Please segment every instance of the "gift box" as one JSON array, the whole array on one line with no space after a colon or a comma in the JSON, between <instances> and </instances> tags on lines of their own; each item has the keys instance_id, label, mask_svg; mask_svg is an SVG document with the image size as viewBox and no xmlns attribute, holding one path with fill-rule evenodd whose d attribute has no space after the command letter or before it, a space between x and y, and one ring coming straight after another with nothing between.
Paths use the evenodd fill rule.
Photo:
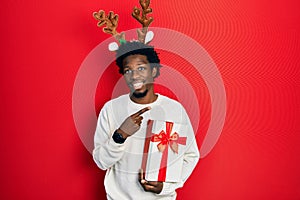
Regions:
<instances>
[{"instance_id":1,"label":"gift box","mask_svg":"<svg viewBox=\"0 0 300 200\"><path fill-rule=\"evenodd\" d=\"M183 124L173 123L175 122L165 121L149 120L147 124L147 130L144 147L144 152L142 164L142 168L145 173L145 179L148 181L175 182L179 182L181 179L181 174L183 166L183 156L186 144L187 137L186 136L187 126Z\"/></svg>"}]
</instances>

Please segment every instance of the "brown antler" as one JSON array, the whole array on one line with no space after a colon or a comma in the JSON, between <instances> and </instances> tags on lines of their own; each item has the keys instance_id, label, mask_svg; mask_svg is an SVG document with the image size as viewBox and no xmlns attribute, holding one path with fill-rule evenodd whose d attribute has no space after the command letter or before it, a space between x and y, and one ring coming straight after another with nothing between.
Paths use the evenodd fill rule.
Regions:
<instances>
[{"instance_id":1,"label":"brown antler","mask_svg":"<svg viewBox=\"0 0 300 200\"><path fill-rule=\"evenodd\" d=\"M153 13L151 8L149 8L150 2L150 0L139 0L139 2L142 8L142 10L139 9L140 8L134 7L132 14L132 15L137 21L141 23L143 28L137 30L138 34L138 37L139 41L144 43L147 31L150 24L152 23L153 19L154 18L150 17L148 19L147 14ZM142 15L141 12L141 10L142 11Z\"/></svg>"},{"instance_id":2,"label":"brown antler","mask_svg":"<svg viewBox=\"0 0 300 200\"><path fill-rule=\"evenodd\" d=\"M97 24L98 27L102 26L106 24L106 27L103 28L103 32L113 35L117 40L124 39L125 41L125 37L124 33L119 34L116 29L117 29L119 16L113 12L111 10L108 15L109 16L106 16L104 11L102 10L98 11L100 12L94 12L93 15L95 19L99 21Z\"/></svg>"}]
</instances>

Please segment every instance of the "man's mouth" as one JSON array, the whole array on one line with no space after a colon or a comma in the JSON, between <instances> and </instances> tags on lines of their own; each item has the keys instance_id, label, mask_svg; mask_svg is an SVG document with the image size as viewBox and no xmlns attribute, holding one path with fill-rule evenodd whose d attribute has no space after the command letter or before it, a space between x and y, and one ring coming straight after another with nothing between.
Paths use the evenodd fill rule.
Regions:
<instances>
[{"instance_id":1,"label":"man's mouth","mask_svg":"<svg viewBox=\"0 0 300 200\"><path fill-rule=\"evenodd\" d=\"M135 91L136 90L141 89L143 85L143 82L136 82L132 84Z\"/></svg>"}]
</instances>

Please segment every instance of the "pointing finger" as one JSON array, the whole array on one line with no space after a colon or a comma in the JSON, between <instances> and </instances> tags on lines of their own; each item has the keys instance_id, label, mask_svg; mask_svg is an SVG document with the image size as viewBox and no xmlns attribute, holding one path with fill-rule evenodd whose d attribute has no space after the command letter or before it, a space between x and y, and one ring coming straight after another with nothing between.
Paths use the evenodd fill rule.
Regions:
<instances>
[{"instance_id":1,"label":"pointing finger","mask_svg":"<svg viewBox=\"0 0 300 200\"><path fill-rule=\"evenodd\" d=\"M141 115L147 111L151 109L151 107L146 107L142 109L132 115L132 117L135 117Z\"/></svg>"}]
</instances>

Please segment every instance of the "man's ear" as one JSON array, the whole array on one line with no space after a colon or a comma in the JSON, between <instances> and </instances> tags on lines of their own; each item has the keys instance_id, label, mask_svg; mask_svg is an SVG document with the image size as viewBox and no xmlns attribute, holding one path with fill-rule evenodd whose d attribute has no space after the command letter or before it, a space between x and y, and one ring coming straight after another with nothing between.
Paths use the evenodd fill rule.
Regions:
<instances>
[{"instance_id":1,"label":"man's ear","mask_svg":"<svg viewBox=\"0 0 300 200\"><path fill-rule=\"evenodd\" d=\"M157 67L153 67L152 70L152 77L154 78L157 74Z\"/></svg>"}]
</instances>

